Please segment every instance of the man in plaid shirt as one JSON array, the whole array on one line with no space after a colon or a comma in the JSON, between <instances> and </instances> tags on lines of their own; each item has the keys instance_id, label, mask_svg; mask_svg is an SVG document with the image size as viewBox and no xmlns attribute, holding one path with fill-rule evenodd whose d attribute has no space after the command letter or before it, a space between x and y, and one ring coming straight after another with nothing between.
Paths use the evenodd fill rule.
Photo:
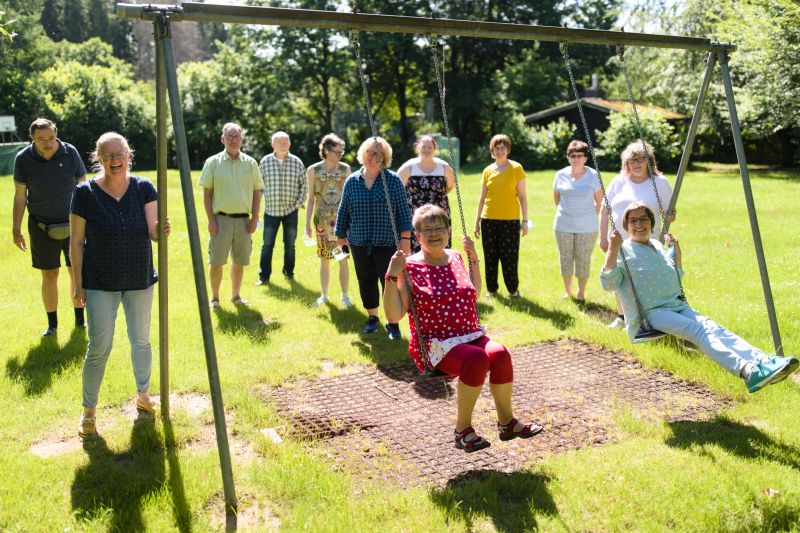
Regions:
<instances>
[{"instance_id":1,"label":"man in plaid shirt","mask_svg":"<svg viewBox=\"0 0 800 533\"><path fill-rule=\"evenodd\" d=\"M269 282L272 271L272 256L279 226L283 224L284 262L282 272L290 281L294 281L295 253L295 242L297 234L298 211L307 195L306 169L301 160L289 152L291 145L289 135L281 130L272 135L271 144L274 151L262 158L259 165L264 185L264 193L265 204L263 230L263 243L261 253L259 279L256 284L261 285Z\"/></svg>"}]
</instances>

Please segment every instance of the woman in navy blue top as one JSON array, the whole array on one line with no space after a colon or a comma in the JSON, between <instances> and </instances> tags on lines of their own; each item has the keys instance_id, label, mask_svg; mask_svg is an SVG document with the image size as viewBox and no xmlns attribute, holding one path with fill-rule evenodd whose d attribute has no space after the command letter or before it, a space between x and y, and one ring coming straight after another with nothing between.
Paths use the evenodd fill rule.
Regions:
<instances>
[{"instance_id":1,"label":"woman in navy blue top","mask_svg":"<svg viewBox=\"0 0 800 533\"><path fill-rule=\"evenodd\" d=\"M359 148L356 158L363 167L350 175L344 185L334 230L340 247L349 246L356 272L362 302L368 313L368 320L363 329L364 333L373 333L379 328L378 307L380 302L379 281L382 288L391 257L400 248L407 256L410 252L411 215L404 186L397 174L385 168L391 164L392 148L386 140L375 136L364 141ZM391 339L402 338L398 323L387 323L386 330ZM394 229L389 213L390 208L394 218ZM385 196L388 188L389 204Z\"/></svg>"},{"instance_id":2,"label":"woman in navy blue top","mask_svg":"<svg viewBox=\"0 0 800 533\"><path fill-rule=\"evenodd\" d=\"M83 413L80 420L79 435L84 436L96 433L95 414L99 390L112 346L116 318L119 305L123 305L131 347L131 356L137 388L136 408L153 414L156 406L149 394L152 354L149 336L153 291L157 278L152 256L151 240L157 240L157 193L152 183L144 178L129 174L133 154L125 137L110 131L99 138L91 158L98 173L95 178L81 183L74 191L71 206L71 238L70 253L75 275L75 295L87 308L89 341L83 368ZM162 228L165 236L170 233L168 220Z\"/></svg>"}]
</instances>

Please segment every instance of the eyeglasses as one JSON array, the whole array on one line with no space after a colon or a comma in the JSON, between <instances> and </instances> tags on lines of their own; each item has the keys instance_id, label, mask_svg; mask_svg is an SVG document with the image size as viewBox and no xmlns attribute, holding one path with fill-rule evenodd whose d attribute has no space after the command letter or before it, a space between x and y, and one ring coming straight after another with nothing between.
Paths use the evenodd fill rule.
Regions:
<instances>
[{"instance_id":1,"label":"eyeglasses","mask_svg":"<svg viewBox=\"0 0 800 533\"><path fill-rule=\"evenodd\" d=\"M444 233L450 230L448 227L436 227L432 228L427 228L416 230L421 234L426 236L430 236L435 234Z\"/></svg>"},{"instance_id":2,"label":"eyeglasses","mask_svg":"<svg viewBox=\"0 0 800 533\"><path fill-rule=\"evenodd\" d=\"M650 223L650 218L646 216L644 217L632 217L628 219L628 224L631 225Z\"/></svg>"},{"instance_id":3,"label":"eyeglasses","mask_svg":"<svg viewBox=\"0 0 800 533\"><path fill-rule=\"evenodd\" d=\"M568 155L569 160L570 159L579 158L585 158L588 156L585 154L580 152L576 152Z\"/></svg>"},{"instance_id":4,"label":"eyeglasses","mask_svg":"<svg viewBox=\"0 0 800 533\"><path fill-rule=\"evenodd\" d=\"M629 159L628 160L629 163L640 163L644 162L644 158L640 156L634 156Z\"/></svg>"},{"instance_id":5,"label":"eyeglasses","mask_svg":"<svg viewBox=\"0 0 800 533\"><path fill-rule=\"evenodd\" d=\"M344 154L344 150L327 150L330 152L338 155L341 156Z\"/></svg>"},{"instance_id":6,"label":"eyeglasses","mask_svg":"<svg viewBox=\"0 0 800 533\"><path fill-rule=\"evenodd\" d=\"M496 144L492 149L493 152L503 151L507 151L507 147L503 144Z\"/></svg>"},{"instance_id":7,"label":"eyeglasses","mask_svg":"<svg viewBox=\"0 0 800 533\"><path fill-rule=\"evenodd\" d=\"M128 160L129 152L119 152L121 153L103 154L101 156L101 161L108 162L114 160Z\"/></svg>"}]
</instances>

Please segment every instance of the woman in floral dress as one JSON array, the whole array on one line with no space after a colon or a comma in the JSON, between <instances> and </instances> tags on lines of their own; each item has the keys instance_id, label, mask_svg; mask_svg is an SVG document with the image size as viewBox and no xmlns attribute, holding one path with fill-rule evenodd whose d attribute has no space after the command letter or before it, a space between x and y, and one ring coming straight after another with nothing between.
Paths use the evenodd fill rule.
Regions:
<instances>
[{"instance_id":1,"label":"woman in floral dress","mask_svg":"<svg viewBox=\"0 0 800 533\"><path fill-rule=\"evenodd\" d=\"M340 161L346 144L336 134L330 133L323 137L319 145L319 153L322 160L310 166L307 171L308 187L308 197L305 238L310 240L316 235L317 255L320 259L321 296L317 300L315 305L320 306L329 302L328 293L330 274L330 261L337 246L337 238L334 232L335 223L344 184L351 171L350 166ZM339 264L339 277L341 289L341 305L346 308L352 306L352 302L348 295L349 277L348 259L343 259ZM314 232L312 235L312 215Z\"/></svg>"}]
</instances>

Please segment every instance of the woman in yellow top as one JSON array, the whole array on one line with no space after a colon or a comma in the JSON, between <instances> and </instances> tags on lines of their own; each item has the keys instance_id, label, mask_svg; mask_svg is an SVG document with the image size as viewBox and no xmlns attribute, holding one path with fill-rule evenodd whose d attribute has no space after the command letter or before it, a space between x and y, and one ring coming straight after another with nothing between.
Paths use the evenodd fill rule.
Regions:
<instances>
[{"instance_id":1,"label":"woman in yellow top","mask_svg":"<svg viewBox=\"0 0 800 533\"><path fill-rule=\"evenodd\" d=\"M525 181L526 175L522 165L507 158L511 151L511 140L506 134L498 134L493 137L489 143L491 155L495 162L484 169L482 176L482 187L478 204L474 232L477 239L483 235L483 245L487 294L488 298L495 296L498 289L498 263L502 265L503 279L511 297L519 297L518 259L519 255L520 235L525 236L528 231L528 210Z\"/></svg>"}]
</instances>

